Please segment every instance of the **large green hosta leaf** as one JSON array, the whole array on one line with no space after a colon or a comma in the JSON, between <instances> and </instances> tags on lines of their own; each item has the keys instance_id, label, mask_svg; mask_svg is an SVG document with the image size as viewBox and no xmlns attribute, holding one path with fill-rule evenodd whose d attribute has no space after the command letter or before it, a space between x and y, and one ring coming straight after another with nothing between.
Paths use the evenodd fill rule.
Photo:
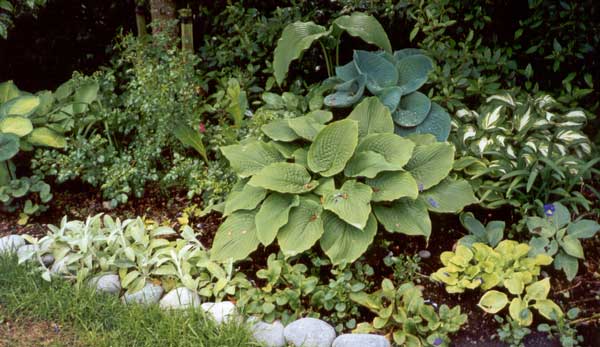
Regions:
<instances>
[{"instance_id":1,"label":"large green hosta leaf","mask_svg":"<svg viewBox=\"0 0 600 347\"><path fill-rule=\"evenodd\" d=\"M0 119L6 116L13 115L23 116L26 117L32 114L37 108L40 104L40 98L36 96L30 95L25 95L14 98L0 106Z\"/></svg>"},{"instance_id":2,"label":"large green hosta leaf","mask_svg":"<svg viewBox=\"0 0 600 347\"><path fill-rule=\"evenodd\" d=\"M288 223L290 210L299 205L300 200L298 195L271 193L265 200L261 206L259 211L256 216L257 237L262 244L266 246L272 243L276 237L278 232L281 227Z\"/></svg>"},{"instance_id":3,"label":"large green hosta leaf","mask_svg":"<svg viewBox=\"0 0 600 347\"><path fill-rule=\"evenodd\" d=\"M359 137L364 137L369 134L378 133L394 133L394 124L389 110L381 103L377 97L368 97L358 104L347 118L355 120L358 122Z\"/></svg>"},{"instance_id":4,"label":"large green hosta leaf","mask_svg":"<svg viewBox=\"0 0 600 347\"><path fill-rule=\"evenodd\" d=\"M415 133L416 134L433 134L439 142L446 141L449 135L451 126L451 120L449 115L442 107L435 103L432 103L430 112L422 123L415 127L409 128L396 127L396 133L402 136Z\"/></svg>"},{"instance_id":5,"label":"large green hosta leaf","mask_svg":"<svg viewBox=\"0 0 600 347\"><path fill-rule=\"evenodd\" d=\"M390 206L376 204L373 208L377 218L387 231L392 232L399 232L408 235L419 235L424 236L428 239L431 233L431 221L428 213L427 206L421 199L413 200L405 198L393 202Z\"/></svg>"},{"instance_id":6,"label":"large green hosta leaf","mask_svg":"<svg viewBox=\"0 0 600 347\"><path fill-rule=\"evenodd\" d=\"M413 176L419 186L420 190L426 190L434 186L447 177L452 168L455 149L453 145L448 143L436 143L428 145L419 145L414 148L412 157L405 167Z\"/></svg>"},{"instance_id":7,"label":"large green hosta leaf","mask_svg":"<svg viewBox=\"0 0 600 347\"><path fill-rule=\"evenodd\" d=\"M290 126L287 119L279 119L281 120L276 120L262 126L261 129L268 137L276 141L290 142L299 139L300 137Z\"/></svg>"},{"instance_id":8,"label":"large green hosta leaf","mask_svg":"<svg viewBox=\"0 0 600 347\"><path fill-rule=\"evenodd\" d=\"M477 198L474 195L471 185L466 180L456 180L447 178L435 186L421 193L419 198L426 202L427 206L430 211L446 213L458 213L466 206L478 202Z\"/></svg>"},{"instance_id":9,"label":"large green hosta leaf","mask_svg":"<svg viewBox=\"0 0 600 347\"><path fill-rule=\"evenodd\" d=\"M280 229L277 238L282 251L286 255L291 256L305 251L309 249L320 239L324 232L322 216L322 206L317 202L307 198L301 197L299 205L290 211L288 223Z\"/></svg>"},{"instance_id":10,"label":"large green hosta leaf","mask_svg":"<svg viewBox=\"0 0 600 347\"><path fill-rule=\"evenodd\" d=\"M309 169L326 177L332 176L342 171L348 161L352 156L358 142L358 126L356 121L348 119L332 122L324 128L316 137L314 141L309 148L307 160Z\"/></svg>"},{"instance_id":11,"label":"large green hosta leaf","mask_svg":"<svg viewBox=\"0 0 600 347\"><path fill-rule=\"evenodd\" d=\"M370 151L362 151L355 154L348 163L344 171L345 176L350 177L363 177L374 178L379 173L383 171L395 171L402 168L387 162L384 156L376 152Z\"/></svg>"},{"instance_id":12,"label":"large green hosta leaf","mask_svg":"<svg viewBox=\"0 0 600 347\"><path fill-rule=\"evenodd\" d=\"M357 182L354 180L349 180L344 183L341 189L332 191L324 197L324 201L323 205L324 209L331 211L344 221L354 227L359 229L363 229L367 222L371 209L370 203L372 192L370 187L362 183Z\"/></svg>"},{"instance_id":13,"label":"large green hosta leaf","mask_svg":"<svg viewBox=\"0 0 600 347\"><path fill-rule=\"evenodd\" d=\"M10 100L19 96L20 95L20 91L19 90L13 82L13 81L9 80L2 83L0 83L0 105Z\"/></svg>"},{"instance_id":14,"label":"large green hosta leaf","mask_svg":"<svg viewBox=\"0 0 600 347\"><path fill-rule=\"evenodd\" d=\"M383 201L393 201L405 197L416 199L418 195L418 184L409 172L383 172L373 179L368 179L364 182L371 187L373 191L372 200L376 202Z\"/></svg>"},{"instance_id":15,"label":"large green hosta leaf","mask_svg":"<svg viewBox=\"0 0 600 347\"><path fill-rule=\"evenodd\" d=\"M21 137L28 135L33 129L33 125L29 119L21 116L9 116L0 120L0 133L11 133Z\"/></svg>"},{"instance_id":16,"label":"large green hosta leaf","mask_svg":"<svg viewBox=\"0 0 600 347\"><path fill-rule=\"evenodd\" d=\"M288 72L290 63L294 60L299 58L303 52L311 46L314 41L331 33L323 27L312 22L296 22L287 26L284 30L278 42L274 52L274 59L273 64L276 81L280 86Z\"/></svg>"},{"instance_id":17,"label":"large green hosta leaf","mask_svg":"<svg viewBox=\"0 0 600 347\"><path fill-rule=\"evenodd\" d=\"M381 154L387 162L394 165L399 169L405 166L409 161L412 155L415 146L413 142L391 133L386 133L384 134L375 134L369 135L362 139L356 148L356 152L372 151Z\"/></svg>"},{"instance_id":18,"label":"large green hosta leaf","mask_svg":"<svg viewBox=\"0 0 600 347\"><path fill-rule=\"evenodd\" d=\"M60 134L50 129L45 127L41 127L33 130L26 138L27 141L33 145L42 146L46 146L56 148L64 148L66 145L66 139Z\"/></svg>"},{"instance_id":19,"label":"large green hosta leaf","mask_svg":"<svg viewBox=\"0 0 600 347\"><path fill-rule=\"evenodd\" d=\"M419 89L427 80L428 74L433 68L433 62L426 55L417 54L405 57L398 62L397 67L399 73L398 84L403 90L405 95L413 92Z\"/></svg>"},{"instance_id":20,"label":"large green hosta leaf","mask_svg":"<svg viewBox=\"0 0 600 347\"><path fill-rule=\"evenodd\" d=\"M325 232L321 238L320 243L321 247L334 264L351 263L360 257L367 249L372 242L377 230L377 222L373 214L370 214L366 227L362 230L354 227L346 223L331 212L325 211L323 214L323 223Z\"/></svg>"},{"instance_id":21,"label":"large green hosta leaf","mask_svg":"<svg viewBox=\"0 0 600 347\"><path fill-rule=\"evenodd\" d=\"M254 210L257 206L265 197L267 193L266 189L259 187L255 187L248 184L243 184L240 189L233 189L229 194L226 201L223 215L227 216L236 211L241 210Z\"/></svg>"},{"instance_id":22,"label":"large green hosta leaf","mask_svg":"<svg viewBox=\"0 0 600 347\"><path fill-rule=\"evenodd\" d=\"M19 151L19 137L13 134L0 133L0 162L8 160L15 156Z\"/></svg>"},{"instance_id":23,"label":"large green hosta leaf","mask_svg":"<svg viewBox=\"0 0 600 347\"><path fill-rule=\"evenodd\" d=\"M307 170L301 165L293 163L281 162L271 164L265 167L251 178L248 184L257 187L261 187L273 191L284 193L293 193L298 194L307 192L313 190L319 183L315 181L311 181L311 177Z\"/></svg>"},{"instance_id":24,"label":"large green hosta leaf","mask_svg":"<svg viewBox=\"0 0 600 347\"><path fill-rule=\"evenodd\" d=\"M316 136L325 126L317 121L311 117L307 116L300 116L302 117L293 118L288 120L288 123L291 129L297 134L304 139L311 141L313 141Z\"/></svg>"},{"instance_id":25,"label":"large green hosta leaf","mask_svg":"<svg viewBox=\"0 0 600 347\"><path fill-rule=\"evenodd\" d=\"M269 144L257 141L253 141L245 144L240 144L221 147L220 148L225 157L228 159L233 170L242 178L254 175L268 165L274 163L283 161L284 157L280 154L278 150Z\"/></svg>"},{"instance_id":26,"label":"large green hosta leaf","mask_svg":"<svg viewBox=\"0 0 600 347\"><path fill-rule=\"evenodd\" d=\"M342 29L352 36L360 38L366 42L376 45L390 53L392 52L391 44L384 29L380 23L372 16L357 12L350 15L341 16L334 21L333 25Z\"/></svg>"},{"instance_id":27,"label":"large green hosta leaf","mask_svg":"<svg viewBox=\"0 0 600 347\"><path fill-rule=\"evenodd\" d=\"M238 211L229 216L220 226L215 236L211 251L211 259L218 261L224 261L231 259L234 261L244 259L258 247L259 243L256 233L255 217L257 212L256 211Z\"/></svg>"}]
</instances>

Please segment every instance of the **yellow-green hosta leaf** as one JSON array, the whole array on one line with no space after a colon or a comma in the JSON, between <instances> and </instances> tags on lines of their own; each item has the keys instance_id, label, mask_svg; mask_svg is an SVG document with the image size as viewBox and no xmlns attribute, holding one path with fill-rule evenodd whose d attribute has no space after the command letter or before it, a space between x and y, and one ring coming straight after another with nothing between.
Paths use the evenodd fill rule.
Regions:
<instances>
[{"instance_id":1,"label":"yellow-green hosta leaf","mask_svg":"<svg viewBox=\"0 0 600 347\"><path fill-rule=\"evenodd\" d=\"M376 217L388 232L399 232L407 235L416 236L424 236L428 239L431 233L431 221L428 214L427 207L423 201L419 200L411 200L406 198L394 201L391 206L378 205L374 205L373 209Z\"/></svg>"},{"instance_id":2,"label":"yellow-green hosta leaf","mask_svg":"<svg viewBox=\"0 0 600 347\"><path fill-rule=\"evenodd\" d=\"M276 237L278 232L281 227L288 223L290 210L294 207L298 206L300 201L298 195L271 193L265 200L261 206L259 211L256 216L257 237L262 244L266 246L272 243Z\"/></svg>"},{"instance_id":3,"label":"yellow-green hosta leaf","mask_svg":"<svg viewBox=\"0 0 600 347\"><path fill-rule=\"evenodd\" d=\"M418 195L418 187L416 181L409 172L382 172L373 179L368 179L364 182L371 187L373 191L372 197L372 201L378 202L383 201L392 201L397 200L403 197L407 197L412 199L416 199Z\"/></svg>"},{"instance_id":4,"label":"yellow-green hosta leaf","mask_svg":"<svg viewBox=\"0 0 600 347\"><path fill-rule=\"evenodd\" d=\"M415 147L414 143L409 140L392 133L386 133L384 134L374 134L368 135L361 140L356 149L356 153L367 151L372 151L380 154L384 157L386 162L393 165L398 170L402 169L409 161Z\"/></svg>"},{"instance_id":5,"label":"yellow-green hosta leaf","mask_svg":"<svg viewBox=\"0 0 600 347\"><path fill-rule=\"evenodd\" d=\"M350 177L362 177L373 178L383 171L396 171L402 169L395 165L391 164L386 161L384 156L378 153L371 151L356 152L348 163L344 171L345 176Z\"/></svg>"},{"instance_id":6,"label":"yellow-green hosta leaf","mask_svg":"<svg viewBox=\"0 0 600 347\"><path fill-rule=\"evenodd\" d=\"M307 160L309 169L314 172L326 177L332 176L342 171L353 154L358 142L358 126L356 121L346 119L331 123L324 128L315 138L313 142L309 148Z\"/></svg>"},{"instance_id":7,"label":"yellow-green hosta leaf","mask_svg":"<svg viewBox=\"0 0 600 347\"><path fill-rule=\"evenodd\" d=\"M322 206L317 202L307 198L301 197L299 205L295 207L290 211L288 223L281 228L277 236L277 239L283 253L288 256L296 255L309 249L320 239L324 232L322 214Z\"/></svg>"},{"instance_id":8,"label":"yellow-green hosta leaf","mask_svg":"<svg viewBox=\"0 0 600 347\"><path fill-rule=\"evenodd\" d=\"M324 209L331 211L344 221L357 229L364 229L367 223L371 210L370 200L371 200L372 191L369 186L354 180L349 180L344 183L341 189L332 191L324 197L324 201L323 205Z\"/></svg>"},{"instance_id":9,"label":"yellow-green hosta leaf","mask_svg":"<svg viewBox=\"0 0 600 347\"><path fill-rule=\"evenodd\" d=\"M288 120L288 123L291 129L298 135L304 139L311 141L313 141L316 136L325 126L313 118L308 116L300 116L302 117L293 118Z\"/></svg>"},{"instance_id":10,"label":"yellow-green hosta leaf","mask_svg":"<svg viewBox=\"0 0 600 347\"><path fill-rule=\"evenodd\" d=\"M21 137L28 135L33 129L33 125L29 119L21 116L9 116L0 120L0 132L5 133L11 133Z\"/></svg>"},{"instance_id":11,"label":"yellow-green hosta leaf","mask_svg":"<svg viewBox=\"0 0 600 347\"><path fill-rule=\"evenodd\" d=\"M426 190L441 182L449 173L452 169L455 149L453 145L448 143L436 143L428 145L419 145L414 148L412 157L405 167L413 176L419 186L420 190Z\"/></svg>"},{"instance_id":12,"label":"yellow-green hosta leaf","mask_svg":"<svg viewBox=\"0 0 600 347\"><path fill-rule=\"evenodd\" d=\"M293 163L282 162L278 163L274 163L267 166L253 176L248 183L250 186L261 187L273 191L284 193L291 193L298 194L307 192L312 190L318 185L318 181L311 181L311 177L307 170L301 165Z\"/></svg>"},{"instance_id":13,"label":"yellow-green hosta leaf","mask_svg":"<svg viewBox=\"0 0 600 347\"><path fill-rule=\"evenodd\" d=\"M0 106L0 117L3 117L11 115L15 115L22 116L26 117L32 114L37 108L40 104L40 98L36 96L30 95L25 95L14 98Z\"/></svg>"},{"instance_id":14,"label":"yellow-green hosta leaf","mask_svg":"<svg viewBox=\"0 0 600 347\"><path fill-rule=\"evenodd\" d=\"M236 190L232 190L228 196L225 202L225 207L223 215L227 216L236 211L241 210L251 210L255 209L258 204L264 199L267 193L266 189L260 187L256 187L248 184L244 184L242 189Z\"/></svg>"},{"instance_id":15,"label":"yellow-green hosta leaf","mask_svg":"<svg viewBox=\"0 0 600 347\"><path fill-rule=\"evenodd\" d=\"M420 194L419 198L426 202L428 209L431 211L443 213L459 213L464 207L478 202L478 200L475 196L471 186L466 180L458 180L447 178L438 184Z\"/></svg>"},{"instance_id":16,"label":"yellow-green hosta leaf","mask_svg":"<svg viewBox=\"0 0 600 347\"><path fill-rule=\"evenodd\" d=\"M233 170L242 178L251 176L257 173L265 167L270 164L283 161L285 159L277 149L269 144L257 141L253 141L248 143L220 147L223 154L228 160Z\"/></svg>"},{"instance_id":17,"label":"yellow-green hosta leaf","mask_svg":"<svg viewBox=\"0 0 600 347\"><path fill-rule=\"evenodd\" d=\"M545 278L527 286L526 291L526 297L530 300L539 300L546 299L549 293L551 287L550 282L550 278Z\"/></svg>"},{"instance_id":18,"label":"yellow-green hosta leaf","mask_svg":"<svg viewBox=\"0 0 600 347\"><path fill-rule=\"evenodd\" d=\"M551 300L547 299L542 300L537 300L533 306L542 316L549 320L555 320L563 316L563 312L559 306Z\"/></svg>"},{"instance_id":19,"label":"yellow-green hosta leaf","mask_svg":"<svg viewBox=\"0 0 600 347\"><path fill-rule=\"evenodd\" d=\"M211 251L211 259L217 261L225 261L230 259L234 261L244 259L258 247L259 243L256 233L255 217L258 211L239 211L235 212L231 215L222 223L217 232L214 239Z\"/></svg>"},{"instance_id":20,"label":"yellow-green hosta leaf","mask_svg":"<svg viewBox=\"0 0 600 347\"><path fill-rule=\"evenodd\" d=\"M509 306L509 312L511 317L522 326L530 326L533 320L533 315L527 304L527 302L519 298L513 298Z\"/></svg>"},{"instance_id":21,"label":"yellow-green hosta leaf","mask_svg":"<svg viewBox=\"0 0 600 347\"><path fill-rule=\"evenodd\" d=\"M364 229L359 229L352 226L340 219L333 213L326 211L323 214L323 223L325 231L320 241L320 245L323 250L331 260L333 264L352 263L361 256L372 242L377 230L377 222L374 216L371 214Z\"/></svg>"},{"instance_id":22,"label":"yellow-green hosta leaf","mask_svg":"<svg viewBox=\"0 0 600 347\"><path fill-rule=\"evenodd\" d=\"M508 303L508 298L506 294L495 290L490 290L485 293L481 298L478 304L478 306L486 312L491 314L495 314L504 308Z\"/></svg>"},{"instance_id":23,"label":"yellow-green hosta leaf","mask_svg":"<svg viewBox=\"0 0 600 347\"><path fill-rule=\"evenodd\" d=\"M13 82L14 81L11 80L0 83L0 105L6 102L19 96L20 95L20 91L19 90Z\"/></svg>"},{"instance_id":24,"label":"yellow-green hosta leaf","mask_svg":"<svg viewBox=\"0 0 600 347\"><path fill-rule=\"evenodd\" d=\"M358 122L358 127L359 135L361 138L369 134L382 133L394 133L394 124L389 109L381 103L377 97L367 97L357 105L347 118L355 120Z\"/></svg>"},{"instance_id":25,"label":"yellow-green hosta leaf","mask_svg":"<svg viewBox=\"0 0 600 347\"><path fill-rule=\"evenodd\" d=\"M506 279L503 281L503 285L508 289L510 293L515 295L519 295L523 292L524 288L524 283L521 277L520 276L516 276L516 274L513 274L510 278Z\"/></svg>"},{"instance_id":26,"label":"yellow-green hosta leaf","mask_svg":"<svg viewBox=\"0 0 600 347\"><path fill-rule=\"evenodd\" d=\"M335 182L333 178L332 177L328 177L326 178L322 178L318 179L319 184L316 189L312 192L322 197L334 191L335 189Z\"/></svg>"},{"instance_id":27,"label":"yellow-green hosta leaf","mask_svg":"<svg viewBox=\"0 0 600 347\"><path fill-rule=\"evenodd\" d=\"M27 141L33 145L42 146L46 146L56 148L64 148L66 145L66 139L60 134L50 129L45 127L41 127L33 130L26 138Z\"/></svg>"},{"instance_id":28,"label":"yellow-green hosta leaf","mask_svg":"<svg viewBox=\"0 0 600 347\"><path fill-rule=\"evenodd\" d=\"M389 53L392 53L392 49L391 44L384 29L377 19L372 16L363 13L357 12L350 15L341 16L332 23L336 26L345 31L352 36L361 38L363 40L368 43L376 45Z\"/></svg>"},{"instance_id":29,"label":"yellow-green hosta leaf","mask_svg":"<svg viewBox=\"0 0 600 347\"><path fill-rule=\"evenodd\" d=\"M290 126L287 119L280 119L271 122L262 126L261 129L268 137L276 141L290 142L299 139L300 137Z\"/></svg>"}]
</instances>

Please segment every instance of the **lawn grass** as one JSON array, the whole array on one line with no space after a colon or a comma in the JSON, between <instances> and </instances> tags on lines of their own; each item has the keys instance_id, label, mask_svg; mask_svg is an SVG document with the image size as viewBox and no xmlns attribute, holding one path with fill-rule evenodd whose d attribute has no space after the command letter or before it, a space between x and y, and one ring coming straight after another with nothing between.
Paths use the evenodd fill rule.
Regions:
<instances>
[{"instance_id":1,"label":"lawn grass","mask_svg":"<svg viewBox=\"0 0 600 347\"><path fill-rule=\"evenodd\" d=\"M88 346L130 346L134 347L153 346L235 347L260 345L253 341L248 326L235 322L218 325L199 310L177 311L163 311L157 306L125 305L115 296L99 294L88 288L78 290L71 284L65 281L55 279L50 283L44 281L31 265L18 265L14 257L0 256L0 320L8 320L18 322L49 322L67 327L76 335L77 345ZM73 342L67 342L64 346L72 346Z\"/></svg>"}]
</instances>

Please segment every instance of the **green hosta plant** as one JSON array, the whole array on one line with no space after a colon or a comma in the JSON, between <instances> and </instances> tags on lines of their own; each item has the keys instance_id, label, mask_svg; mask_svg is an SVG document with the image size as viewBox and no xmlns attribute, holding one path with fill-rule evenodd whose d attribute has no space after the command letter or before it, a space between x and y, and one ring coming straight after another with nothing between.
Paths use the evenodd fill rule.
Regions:
<instances>
[{"instance_id":1,"label":"green hosta plant","mask_svg":"<svg viewBox=\"0 0 600 347\"><path fill-rule=\"evenodd\" d=\"M467 314L461 314L460 305L450 308L444 304L440 306L438 312L431 304L426 304L420 289L411 283L402 284L399 288L395 288L392 282L388 279L383 279L381 289L371 294L362 292L350 294L351 299L377 315L371 323L361 323L355 332L368 332L379 331L392 334L395 343L404 346L449 346L450 342L449 334L457 332L467 320Z\"/></svg>"},{"instance_id":2,"label":"green hosta plant","mask_svg":"<svg viewBox=\"0 0 600 347\"><path fill-rule=\"evenodd\" d=\"M555 203L545 205L545 217L539 217L535 216L527 217L527 226L531 234L534 235L529 242L530 249L529 254L533 256L540 254L544 254L554 257L554 267L558 270L563 270L570 282L577 274L579 267L579 259L585 259L582 245L580 240L594 237L600 229L600 224L593 220L583 219L579 219L575 221L571 221L571 214L565 206L559 203Z\"/></svg>"},{"instance_id":3,"label":"green hosta plant","mask_svg":"<svg viewBox=\"0 0 600 347\"><path fill-rule=\"evenodd\" d=\"M505 221L490 221L485 227L480 221L476 219L472 213L468 212L460 215L460 221L464 228L468 230L470 234L463 237L457 242L471 248L473 244L477 242L486 244L495 248L502 239L505 226Z\"/></svg>"},{"instance_id":4,"label":"green hosta plant","mask_svg":"<svg viewBox=\"0 0 600 347\"><path fill-rule=\"evenodd\" d=\"M398 134L403 135L414 133L421 134L425 133L435 135L438 141L445 141L450 133L451 123L449 114L440 106L432 101L424 94L417 91L427 80L429 72L433 69L433 62L418 49L404 49L392 53L384 51L372 52L358 50L354 51L353 60L345 65L336 67L336 75L333 81L337 82L334 93L325 98L325 105L332 107L349 107L362 100L365 90L378 97L383 104L390 110Z\"/></svg>"},{"instance_id":5,"label":"green hosta plant","mask_svg":"<svg viewBox=\"0 0 600 347\"><path fill-rule=\"evenodd\" d=\"M270 141L249 140L239 144L220 148L240 180L226 200L223 211L226 218L216 234L212 249L213 260L244 259L261 244L267 246L276 240L285 255L291 256L308 250L318 241L321 247L334 264L353 261L363 254L372 241L380 223L388 232L429 237L432 229L428 211L448 213L460 211L463 207L477 201L468 182L447 177L452 166L455 151L451 144L438 142L430 135L405 138L395 134L390 111L376 98L367 98L357 106L347 118L332 122L332 114L324 111L314 111L304 116L274 121L261 127Z\"/></svg>"},{"instance_id":6,"label":"green hosta plant","mask_svg":"<svg viewBox=\"0 0 600 347\"><path fill-rule=\"evenodd\" d=\"M530 249L529 245L511 240L503 240L494 249L482 243L473 243L471 248L459 243L454 252L443 252L440 257L444 266L431 275L432 279L445 284L448 293L461 293L468 289L480 288L485 291L497 287L505 287L512 293L519 293L524 286L534 281L540 275L540 266L552 264L552 257L545 254L538 254L534 256L527 256Z\"/></svg>"}]
</instances>

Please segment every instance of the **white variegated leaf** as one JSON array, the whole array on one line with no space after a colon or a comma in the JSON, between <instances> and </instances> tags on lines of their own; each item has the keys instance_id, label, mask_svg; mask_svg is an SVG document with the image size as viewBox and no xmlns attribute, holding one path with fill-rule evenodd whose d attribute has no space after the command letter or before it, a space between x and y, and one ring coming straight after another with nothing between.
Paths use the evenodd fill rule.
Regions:
<instances>
[{"instance_id":1,"label":"white variegated leaf","mask_svg":"<svg viewBox=\"0 0 600 347\"><path fill-rule=\"evenodd\" d=\"M538 144L538 146L537 146L540 153L545 157L549 156L548 155L548 144L544 143L542 144Z\"/></svg>"},{"instance_id":2,"label":"white variegated leaf","mask_svg":"<svg viewBox=\"0 0 600 347\"><path fill-rule=\"evenodd\" d=\"M547 107L554 105L556 102L552 97L548 95L545 95L535 100L537 107L544 109Z\"/></svg>"},{"instance_id":3,"label":"white variegated leaf","mask_svg":"<svg viewBox=\"0 0 600 347\"><path fill-rule=\"evenodd\" d=\"M498 143L501 144L503 146L505 146L505 141L506 137L502 135L499 135L495 137L495 141L494 141L497 145Z\"/></svg>"},{"instance_id":4,"label":"white variegated leaf","mask_svg":"<svg viewBox=\"0 0 600 347\"><path fill-rule=\"evenodd\" d=\"M531 107L529 107L525 113L518 119L518 124L517 131L519 132L523 130L529 123L531 119Z\"/></svg>"},{"instance_id":5,"label":"white variegated leaf","mask_svg":"<svg viewBox=\"0 0 600 347\"><path fill-rule=\"evenodd\" d=\"M474 127L472 126L467 126L465 131L463 135L463 143L467 144L466 143L467 139L475 137L476 133L476 131Z\"/></svg>"},{"instance_id":6,"label":"white variegated leaf","mask_svg":"<svg viewBox=\"0 0 600 347\"><path fill-rule=\"evenodd\" d=\"M568 121L570 122L565 122L559 123L558 122L557 127L565 128L563 127L579 127L583 124L578 122Z\"/></svg>"},{"instance_id":7,"label":"white variegated leaf","mask_svg":"<svg viewBox=\"0 0 600 347\"><path fill-rule=\"evenodd\" d=\"M528 147L534 151L532 152L537 152L537 148L536 144L532 141L528 141L525 143L525 147Z\"/></svg>"},{"instance_id":8,"label":"white variegated leaf","mask_svg":"<svg viewBox=\"0 0 600 347\"><path fill-rule=\"evenodd\" d=\"M549 125L549 122L547 120L543 119L539 119L534 122L534 127L539 128L539 127L543 127Z\"/></svg>"},{"instance_id":9,"label":"white variegated leaf","mask_svg":"<svg viewBox=\"0 0 600 347\"><path fill-rule=\"evenodd\" d=\"M514 107L515 105L514 99L508 94L504 94L506 95L494 95L487 98L486 101L488 103L494 100L498 100L506 103Z\"/></svg>"},{"instance_id":10,"label":"white variegated leaf","mask_svg":"<svg viewBox=\"0 0 600 347\"><path fill-rule=\"evenodd\" d=\"M572 121L582 123L586 121L587 119L585 113L579 110L575 110L569 112L562 117L564 117Z\"/></svg>"},{"instance_id":11,"label":"white variegated leaf","mask_svg":"<svg viewBox=\"0 0 600 347\"><path fill-rule=\"evenodd\" d=\"M555 144L555 148L559 151L560 154L564 156L564 155L568 154L566 152L566 147L564 145L560 144Z\"/></svg>"},{"instance_id":12,"label":"white variegated leaf","mask_svg":"<svg viewBox=\"0 0 600 347\"><path fill-rule=\"evenodd\" d=\"M484 137L480 139L478 143L478 146L480 153L483 153L489 142L488 138L486 137Z\"/></svg>"},{"instance_id":13,"label":"white variegated leaf","mask_svg":"<svg viewBox=\"0 0 600 347\"><path fill-rule=\"evenodd\" d=\"M591 154L591 145L588 143L581 143L580 146L581 150L587 154ZM579 157L582 157L582 155L579 155Z\"/></svg>"},{"instance_id":14,"label":"white variegated leaf","mask_svg":"<svg viewBox=\"0 0 600 347\"><path fill-rule=\"evenodd\" d=\"M548 122L552 122L553 120L553 119L557 117L556 114L547 111L545 114L545 118Z\"/></svg>"},{"instance_id":15,"label":"white variegated leaf","mask_svg":"<svg viewBox=\"0 0 600 347\"><path fill-rule=\"evenodd\" d=\"M494 128L496 124L500 119L501 113L500 113L504 107L505 106L498 106L490 113L484 116L481 122L481 127L484 129L488 130Z\"/></svg>"},{"instance_id":16,"label":"white variegated leaf","mask_svg":"<svg viewBox=\"0 0 600 347\"><path fill-rule=\"evenodd\" d=\"M508 145L506 149L508 155L513 159L517 158L516 157L515 152L514 154L514 150L512 146L513 145Z\"/></svg>"},{"instance_id":17,"label":"white variegated leaf","mask_svg":"<svg viewBox=\"0 0 600 347\"><path fill-rule=\"evenodd\" d=\"M578 132L571 130L563 130L558 133L557 138L567 143L573 143L579 141L586 141L587 137L584 135Z\"/></svg>"}]
</instances>

